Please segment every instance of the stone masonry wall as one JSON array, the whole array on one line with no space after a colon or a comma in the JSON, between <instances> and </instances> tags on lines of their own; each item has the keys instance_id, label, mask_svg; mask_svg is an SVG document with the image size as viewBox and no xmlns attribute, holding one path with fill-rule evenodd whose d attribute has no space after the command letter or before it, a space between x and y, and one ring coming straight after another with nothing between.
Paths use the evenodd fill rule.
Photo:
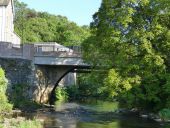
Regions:
<instances>
[{"instance_id":1,"label":"stone masonry wall","mask_svg":"<svg viewBox=\"0 0 170 128\"><path fill-rule=\"evenodd\" d=\"M40 103L48 103L51 95L51 93L54 89L54 87L58 84L62 77L66 75L71 69L72 71L72 67L64 66L49 66L43 65L45 66L36 65L30 60L20 59L0 58L0 66L2 67L6 74L6 76L8 80L9 85L8 92L9 96L13 96L11 95L10 95L13 90L19 86L23 86L24 89L23 94L17 94L23 96L24 94L24 97L37 102ZM71 79L75 77L70 77L69 81L73 80L73 82L69 82L68 84L74 83L75 79Z\"/></svg>"},{"instance_id":2,"label":"stone masonry wall","mask_svg":"<svg viewBox=\"0 0 170 128\"><path fill-rule=\"evenodd\" d=\"M0 66L2 67L6 74L7 79L8 79L9 86L8 90L9 94L15 87L15 86L19 86L26 85L27 87L27 88L26 92L24 92L26 97L30 98L28 99L33 99L33 95L35 87L34 86L34 72L35 68L31 61L22 59L12 59L0 58Z\"/></svg>"}]
</instances>

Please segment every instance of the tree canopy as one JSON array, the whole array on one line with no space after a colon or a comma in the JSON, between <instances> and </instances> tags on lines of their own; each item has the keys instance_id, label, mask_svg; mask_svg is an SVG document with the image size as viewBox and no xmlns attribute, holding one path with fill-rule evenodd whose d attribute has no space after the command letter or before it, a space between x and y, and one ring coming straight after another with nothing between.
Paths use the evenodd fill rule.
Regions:
<instances>
[{"instance_id":1,"label":"tree canopy","mask_svg":"<svg viewBox=\"0 0 170 128\"><path fill-rule=\"evenodd\" d=\"M21 37L23 43L27 43L44 42L55 42L66 45L79 45L90 35L88 26L77 26L76 23L72 22L69 21L66 17L58 15L58 16L50 14L46 12L38 12L32 9L28 8L26 4L22 2L16 0L14 1L15 5L15 30L17 34Z\"/></svg>"},{"instance_id":2,"label":"tree canopy","mask_svg":"<svg viewBox=\"0 0 170 128\"><path fill-rule=\"evenodd\" d=\"M100 84L100 92L106 93L108 97L112 98L116 98L127 104L130 107L151 108L156 110L165 107L170 107L170 64L170 4L169 0L103 0L99 11L94 14L93 19L94 19L91 25L91 35L83 44L84 54L84 58L96 68L101 67L107 71L103 75L96 73L95 75L99 76L98 80Z\"/></svg>"}]
</instances>

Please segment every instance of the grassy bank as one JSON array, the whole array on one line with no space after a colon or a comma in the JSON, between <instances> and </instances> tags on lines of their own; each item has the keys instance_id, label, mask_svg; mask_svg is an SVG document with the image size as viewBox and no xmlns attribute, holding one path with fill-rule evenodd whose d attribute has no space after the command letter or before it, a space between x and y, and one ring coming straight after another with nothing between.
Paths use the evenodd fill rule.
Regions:
<instances>
[{"instance_id":1,"label":"grassy bank","mask_svg":"<svg viewBox=\"0 0 170 128\"><path fill-rule=\"evenodd\" d=\"M7 115L12 115L12 112L13 106L24 107L24 106L28 108L29 108L30 102L26 101L28 100L23 100L22 96L18 94L21 94L22 89L15 89L15 92L13 96L13 101L14 105L11 103L10 103L6 94L7 87L8 85L8 81L5 76L5 73L1 67L0 69L0 128L41 128L43 127L41 122L37 120L27 120L24 118L16 118L16 119L8 117L7 119ZM31 104L33 104L32 102Z\"/></svg>"},{"instance_id":2,"label":"grassy bank","mask_svg":"<svg viewBox=\"0 0 170 128\"><path fill-rule=\"evenodd\" d=\"M8 119L6 118L1 122L0 127L1 128L43 128L43 126L41 122L37 120L27 120L24 118L19 118L13 119L15 118Z\"/></svg>"}]
</instances>

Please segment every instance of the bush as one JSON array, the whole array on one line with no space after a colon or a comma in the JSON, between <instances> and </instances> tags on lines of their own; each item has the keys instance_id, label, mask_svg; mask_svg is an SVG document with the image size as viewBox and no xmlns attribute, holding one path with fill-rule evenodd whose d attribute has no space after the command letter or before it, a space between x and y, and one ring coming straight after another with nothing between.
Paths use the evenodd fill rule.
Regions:
<instances>
[{"instance_id":1,"label":"bush","mask_svg":"<svg viewBox=\"0 0 170 128\"><path fill-rule=\"evenodd\" d=\"M67 90L68 95L70 100L74 100L78 98L76 97L79 97L79 89L77 85L71 85L66 88Z\"/></svg>"},{"instance_id":2,"label":"bush","mask_svg":"<svg viewBox=\"0 0 170 128\"><path fill-rule=\"evenodd\" d=\"M5 74L3 70L2 69L1 67L0 70L0 113L2 113L3 111L3 113L12 111L12 106L13 108L12 103L11 105L8 101L8 99L6 95L7 86L8 82L6 78L5 79Z\"/></svg>"},{"instance_id":3,"label":"bush","mask_svg":"<svg viewBox=\"0 0 170 128\"><path fill-rule=\"evenodd\" d=\"M165 108L161 110L160 109L159 114L160 117L163 121L170 120L170 109L167 109Z\"/></svg>"},{"instance_id":4,"label":"bush","mask_svg":"<svg viewBox=\"0 0 170 128\"><path fill-rule=\"evenodd\" d=\"M62 87L57 87L55 91L56 99L58 101L67 101L68 99L68 94L66 88Z\"/></svg>"},{"instance_id":5,"label":"bush","mask_svg":"<svg viewBox=\"0 0 170 128\"><path fill-rule=\"evenodd\" d=\"M29 85L23 84L16 84L18 85L13 85L13 89L11 93L12 95L12 97L10 97L11 102L13 103L14 107L22 109L26 110L24 109L35 109L39 107L40 107L40 105L28 99L26 95L25 96L25 92L29 89Z\"/></svg>"}]
</instances>

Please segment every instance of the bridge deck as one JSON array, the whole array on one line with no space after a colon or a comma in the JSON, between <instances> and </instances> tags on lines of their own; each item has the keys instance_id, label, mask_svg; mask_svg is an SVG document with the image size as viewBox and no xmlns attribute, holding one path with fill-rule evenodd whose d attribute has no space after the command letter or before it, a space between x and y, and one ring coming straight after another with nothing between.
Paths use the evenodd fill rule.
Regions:
<instances>
[{"instance_id":1,"label":"bridge deck","mask_svg":"<svg viewBox=\"0 0 170 128\"><path fill-rule=\"evenodd\" d=\"M33 64L42 65L63 65L82 66L90 66L83 62L80 48L76 46L68 47L63 46L56 43L38 44L30 44L18 45L14 45L10 43L2 42L0 42L0 57L11 58L19 58L31 60L35 63Z\"/></svg>"},{"instance_id":2,"label":"bridge deck","mask_svg":"<svg viewBox=\"0 0 170 128\"><path fill-rule=\"evenodd\" d=\"M69 65L78 66L76 65L83 66L89 66L85 63L84 63L82 59L77 57L56 57L42 56L35 56L34 59L34 63L38 65Z\"/></svg>"}]
</instances>

